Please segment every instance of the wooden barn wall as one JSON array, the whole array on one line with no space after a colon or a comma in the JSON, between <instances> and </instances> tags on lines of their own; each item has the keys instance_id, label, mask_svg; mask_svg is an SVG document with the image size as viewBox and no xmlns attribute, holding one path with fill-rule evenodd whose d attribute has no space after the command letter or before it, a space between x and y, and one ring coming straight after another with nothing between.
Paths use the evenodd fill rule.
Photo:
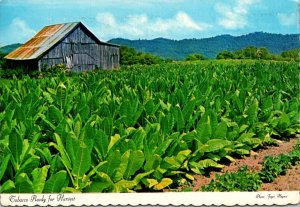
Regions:
<instances>
[{"instance_id":1,"label":"wooden barn wall","mask_svg":"<svg viewBox=\"0 0 300 207\"><path fill-rule=\"evenodd\" d=\"M80 72L84 70L92 70L98 68L105 69L109 69L114 68L119 66L119 47L103 44L99 44L90 37L79 27L71 33L61 42L53 48L39 60L39 69L48 68L61 63L65 64L71 70L75 72Z\"/></svg>"}]
</instances>

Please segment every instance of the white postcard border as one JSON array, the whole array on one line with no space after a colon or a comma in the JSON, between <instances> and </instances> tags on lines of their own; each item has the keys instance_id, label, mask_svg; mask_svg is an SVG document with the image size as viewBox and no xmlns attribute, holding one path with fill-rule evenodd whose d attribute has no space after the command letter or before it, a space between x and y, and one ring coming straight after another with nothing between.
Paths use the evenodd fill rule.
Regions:
<instances>
[{"instance_id":1,"label":"white postcard border","mask_svg":"<svg viewBox=\"0 0 300 207\"><path fill-rule=\"evenodd\" d=\"M141 205L172 205L176 206L183 205L192 205L196 206L205 205L223 205L227 206L240 205L286 205L291 204L295 205L300 203L300 191L264 191L260 192L184 192L180 193L176 192L152 193L97 193L65 194L0 194L0 206L65 206L100 205L104 206L111 205L130 205L134 206Z\"/></svg>"}]
</instances>

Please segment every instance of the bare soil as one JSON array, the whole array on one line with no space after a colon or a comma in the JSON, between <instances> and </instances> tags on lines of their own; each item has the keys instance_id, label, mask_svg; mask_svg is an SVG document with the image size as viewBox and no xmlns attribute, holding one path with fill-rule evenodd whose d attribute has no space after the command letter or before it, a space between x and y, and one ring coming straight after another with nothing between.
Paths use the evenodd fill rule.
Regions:
<instances>
[{"instance_id":1,"label":"bare soil","mask_svg":"<svg viewBox=\"0 0 300 207\"><path fill-rule=\"evenodd\" d=\"M236 172L240 167L244 166L248 166L249 169L253 171L261 171L264 157L269 156L275 156L281 154L288 154L293 148L297 144L297 139L295 138L288 141L278 141L278 146L271 146L255 151L251 151L250 156L244 157L240 159L237 159L229 164L223 168L221 172L213 172L215 171L210 172L208 176L200 175L196 175L193 187L193 191L200 190L203 185L208 185L212 179L214 179L216 174L222 174L226 172ZM300 164L290 169L286 175L278 177L273 183L265 184L262 185L260 191L281 191L300 190Z\"/></svg>"}]
</instances>

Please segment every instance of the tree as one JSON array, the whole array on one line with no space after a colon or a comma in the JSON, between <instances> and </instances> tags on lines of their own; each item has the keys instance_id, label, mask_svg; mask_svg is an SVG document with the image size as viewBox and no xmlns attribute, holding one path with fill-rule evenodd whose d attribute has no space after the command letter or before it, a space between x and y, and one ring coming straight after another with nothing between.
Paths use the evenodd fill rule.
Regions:
<instances>
[{"instance_id":1,"label":"tree","mask_svg":"<svg viewBox=\"0 0 300 207\"><path fill-rule=\"evenodd\" d=\"M282 52L281 55L282 57L287 59L290 60L296 60L296 61L300 59L300 49L296 48L298 49L294 49Z\"/></svg>"},{"instance_id":2,"label":"tree","mask_svg":"<svg viewBox=\"0 0 300 207\"><path fill-rule=\"evenodd\" d=\"M123 65L143 64L146 65L157 64L163 62L165 62L166 61L158 56L157 56L147 53L138 52L132 48L126 47L128 46L121 46L120 49L120 64Z\"/></svg>"},{"instance_id":3,"label":"tree","mask_svg":"<svg viewBox=\"0 0 300 207\"><path fill-rule=\"evenodd\" d=\"M0 52L0 69L2 69L6 67L6 60L3 58L8 54Z\"/></svg>"},{"instance_id":4,"label":"tree","mask_svg":"<svg viewBox=\"0 0 300 207\"><path fill-rule=\"evenodd\" d=\"M270 59L270 54L267 48L257 48L256 51L256 59Z\"/></svg>"},{"instance_id":5,"label":"tree","mask_svg":"<svg viewBox=\"0 0 300 207\"><path fill-rule=\"evenodd\" d=\"M191 54L187 56L185 60L187 61L191 61L204 60L206 59L204 55L197 53L193 54Z\"/></svg>"},{"instance_id":6,"label":"tree","mask_svg":"<svg viewBox=\"0 0 300 207\"><path fill-rule=\"evenodd\" d=\"M216 58L219 59L235 59L236 57L234 53L229 51L223 51L219 52Z\"/></svg>"},{"instance_id":7,"label":"tree","mask_svg":"<svg viewBox=\"0 0 300 207\"><path fill-rule=\"evenodd\" d=\"M240 59L270 59L272 58L270 53L269 52L267 48L258 48L253 46L249 46L245 48L234 52L235 58Z\"/></svg>"}]
</instances>

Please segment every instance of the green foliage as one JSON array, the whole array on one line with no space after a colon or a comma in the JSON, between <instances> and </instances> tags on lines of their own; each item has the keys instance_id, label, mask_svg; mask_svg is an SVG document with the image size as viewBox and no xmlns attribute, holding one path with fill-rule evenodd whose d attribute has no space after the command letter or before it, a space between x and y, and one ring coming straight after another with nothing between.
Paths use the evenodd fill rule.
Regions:
<instances>
[{"instance_id":1,"label":"green foliage","mask_svg":"<svg viewBox=\"0 0 300 207\"><path fill-rule=\"evenodd\" d=\"M263 182L272 182L276 179L275 178L281 175L285 175L287 171L290 167L299 163L300 161L300 142L298 142L296 146L294 148L288 155L282 154L279 155L274 157L275 156L269 156L264 159L263 167L260 173L261 178Z\"/></svg>"},{"instance_id":2,"label":"green foliage","mask_svg":"<svg viewBox=\"0 0 300 207\"><path fill-rule=\"evenodd\" d=\"M0 52L0 69L1 71L4 67L5 69L6 61L4 58L7 54L8 53L4 53Z\"/></svg>"},{"instance_id":3,"label":"green foliage","mask_svg":"<svg viewBox=\"0 0 300 207\"><path fill-rule=\"evenodd\" d=\"M216 57L216 59L236 59L236 54L234 52L226 51L222 51L218 53Z\"/></svg>"},{"instance_id":4,"label":"green foliage","mask_svg":"<svg viewBox=\"0 0 300 207\"><path fill-rule=\"evenodd\" d=\"M236 191L257 191L259 188L262 182L259 175L255 172L251 172L247 167L241 167L237 172L231 173L226 172L225 174L220 175L216 174L216 180L212 180L209 184L208 186L204 186L202 187L202 191L217 191L221 192Z\"/></svg>"},{"instance_id":5,"label":"green foliage","mask_svg":"<svg viewBox=\"0 0 300 207\"><path fill-rule=\"evenodd\" d=\"M164 62L166 61L157 56L153 55L149 53L144 53L135 51L133 48L130 48L125 46L121 46L120 49L120 65L126 66L128 65L141 64L145 65L158 64Z\"/></svg>"},{"instance_id":6,"label":"green foliage","mask_svg":"<svg viewBox=\"0 0 300 207\"><path fill-rule=\"evenodd\" d=\"M251 45L258 48L263 47L267 48L272 54L279 54L283 51L288 50L295 48L299 48L299 34L286 35L278 34L273 34L261 32L252 33L240 36L222 35L214 37L198 39L192 39L174 40L162 38L158 38L151 40L133 40L123 39L119 38L110 40L111 43L127 46L135 49L138 51L155 54L161 57L165 58L169 58L175 60L184 60L186 56L190 54L199 53L210 59L215 58L219 52L224 50L231 51L235 51L240 50Z\"/></svg>"},{"instance_id":7,"label":"green foliage","mask_svg":"<svg viewBox=\"0 0 300 207\"><path fill-rule=\"evenodd\" d=\"M218 53L217 58L218 59L261 59L268 60L272 59L272 55L270 53L267 48L258 48L253 46L249 46L242 49L238 50L234 52L224 51Z\"/></svg>"},{"instance_id":8,"label":"green foliage","mask_svg":"<svg viewBox=\"0 0 300 207\"><path fill-rule=\"evenodd\" d=\"M253 46L249 46L242 49L234 51L234 52L227 51L223 51L219 52L216 58L219 59L255 59L268 60L272 60L285 61L283 60L290 61L298 61L300 60L300 56L299 55L300 49L294 49L282 52L280 55L271 54L267 48L258 48Z\"/></svg>"},{"instance_id":9,"label":"green foliage","mask_svg":"<svg viewBox=\"0 0 300 207\"><path fill-rule=\"evenodd\" d=\"M294 49L282 52L281 55L284 58L288 60L300 61L300 50L299 48L295 48L297 49Z\"/></svg>"},{"instance_id":10,"label":"green foliage","mask_svg":"<svg viewBox=\"0 0 300 207\"><path fill-rule=\"evenodd\" d=\"M269 156L265 157L262 169L260 172L251 172L246 166L241 168L236 172L231 173L225 172L227 173L221 175L217 174L215 179L210 182L207 186L202 186L202 190L205 191L257 191L262 183L266 183L273 182L277 176L286 174L287 170L292 166L298 164L300 161L300 143L299 140L294 148L289 154L285 155L286 154L281 154L277 156Z\"/></svg>"},{"instance_id":11,"label":"green foliage","mask_svg":"<svg viewBox=\"0 0 300 207\"><path fill-rule=\"evenodd\" d=\"M45 68L42 72L40 72L36 69L32 70L29 70L23 67L9 68L8 67L4 58L3 62L1 66L1 58L0 61L0 77L2 78L9 79L13 79L13 77L16 77L20 79L24 76L29 76L33 78L41 78L58 76L63 75L71 76L72 74L68 68L63 64L58 64L46 70Z\"/></svg>"},{"instance_id":12,"label":"green foliage","mask_svg":"<svg viewBox=\"0 0 300 207\"><path fill-rule=\"evenodd\" d=\"M206 59L204 55L196 53L195 54L191 54L187 56L185 60L187 61L191 61L204 60Z\"/></svg>"},{"instance_id":13,"label":"green foliage","mask_svg":"<svg viewBox=\"0 0 300 207\"><path fill-rule=\"evenodd\" d=\"M235 154L245 155L253 148L270 143L273 137L283 139L299 133L299 111L298 88L299 77L297 63L280 62L276 63L224 61L213 62L203 61L154 65L148 66L134 65L123 70L111 71L94 71L89 73L71 74L63 69L54 76L46 75L33 78L25 76L0 82L0 168L1 192L17 193L22 192L110 192L156 191L175 186L178 179L192 180L194 173L205 173L208 168L222 168L220 161L225 159L232 160Z\"/></svg>"},{"instance_id":14,"label":"green foliage","mask_svg":"<svg viewBox=\"0 0 300 207\"><path fill-rule=\"evenodd\" d=\"M273 182L277 176L286 174L287 169L290 167L290 160L288 155L282 155L284 154L274 157L266 157L266 160L265 158L264 163L262 171L260 173L261 178L263 182Z\"/></svg>"}]
</instances>

